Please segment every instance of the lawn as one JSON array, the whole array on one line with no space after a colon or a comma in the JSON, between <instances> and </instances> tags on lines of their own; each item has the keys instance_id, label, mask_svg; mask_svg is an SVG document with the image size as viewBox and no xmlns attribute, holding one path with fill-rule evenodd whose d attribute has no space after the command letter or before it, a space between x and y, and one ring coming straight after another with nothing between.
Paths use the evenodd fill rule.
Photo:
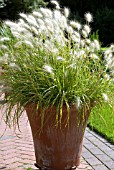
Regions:
<instances>
[{"instance_id":1,"label":"lawn","mask_svg":"<svg viewBox=\"0 0 114 170\"><path fill-rule=\"evenodd\" d=\"M90 115L88 126L93 130L95 131L104 137L112 143L114 144L114 106L113 108L106 103L101 107L101 105L99 110L99 106L98 106L94 108L93 109ZM102 52L108 49L107 47L105 48L101 48L101 50Z\"/></svg>"},{"instance_id":2,"label":"lawn","mask_svg":"<svg viewBox=\"0 0 114 170\"><path fill-rule=\"evenodd\" d=\"M99 133L107 139L114 144L114 111L112 107L107 104L105 104L100 108L100 110L98 106L93 109L90 116L88 126L89 126L97 132Z\"/></svg>"}]
</instances>

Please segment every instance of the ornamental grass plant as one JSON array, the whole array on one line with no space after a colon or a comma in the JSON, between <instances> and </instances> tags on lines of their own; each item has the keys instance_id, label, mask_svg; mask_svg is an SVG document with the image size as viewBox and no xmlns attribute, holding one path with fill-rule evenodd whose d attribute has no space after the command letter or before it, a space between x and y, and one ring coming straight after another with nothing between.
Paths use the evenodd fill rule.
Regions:
<instances>
[{"instance_id":1,"label":"ornamental grass plant","mask_svg":"<svg viewBox=\"0 0 114 170\"><path fill-rule=\"evenodd\" d=\"M7 106L6 116L8 122L12 121L11 114L12 111L15 107L15 112L13 118L13 122L17 122L25 106L29 103L34 103L42 110L46 109L50 107L56 106L57 110L56 115L56 121L62 118L62 109L63 105L66 105L68 112L68 116L70 119L70 109L71 105L75 105L78 110L79 110L85 106L91 109L95 104L110 101L107 96L113 93L113 85L112 76L108 75L107 57L103 59L100 50L101 49L99 41L95 39L92 41L90 37L91 31L90 23L92 22L93 18L89 12L84 15L85 19L85 25L81 25L78 21L74 21L69 20L69 9L65 8L61 10L59 4L55 1L51 1L56 5L56 9L40 8L36 11L34 11L30 14L20 13L20 18L17 22L5 21L3 26L10 30L10 34L7 38L3 33L0 37L0 64L3 69L0 81L2 93L6 93L7 94L4 101ZM113 62L111 56L109 62ZM108 51L104 53L108 55ZM42 118L43 120L43 113Z\"/></svg>"}]
</instances>

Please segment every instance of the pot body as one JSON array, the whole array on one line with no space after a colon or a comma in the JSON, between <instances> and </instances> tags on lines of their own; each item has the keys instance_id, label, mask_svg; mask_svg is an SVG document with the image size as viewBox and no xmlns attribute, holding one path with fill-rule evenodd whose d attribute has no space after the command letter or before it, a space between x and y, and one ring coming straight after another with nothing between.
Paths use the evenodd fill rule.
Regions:
<instances>
[{"instance_id":1,"label":"pot body","mask_svg":"<svg viewBox=\"0 0 114 170\"><path fill-rule=\"evenodd\" d=\"M64 105L63 108L63 112L61 122L61 124L59 121L57 127L56 124L56 109L55 107L47 109L44 113L42 113L39 109L36 113L36 106L32 104L30 104L30 105L26 107L26 110L30 124L31 127L34 144L36 160L37 165L42 168L49 170L65 170L72 169L72 167L77 167L80 163L81 154L82 150L82 144L84 133L89 115L89 110L85 109L84 112L78 112L75 106L70 107L69 120L68 119L68 114L67 109ZM44 115L44 119L43 126L41 129L41 114L45 114ZM67 121L69 121L68 123L67 125Z\"/></svg>"}]
</instances>

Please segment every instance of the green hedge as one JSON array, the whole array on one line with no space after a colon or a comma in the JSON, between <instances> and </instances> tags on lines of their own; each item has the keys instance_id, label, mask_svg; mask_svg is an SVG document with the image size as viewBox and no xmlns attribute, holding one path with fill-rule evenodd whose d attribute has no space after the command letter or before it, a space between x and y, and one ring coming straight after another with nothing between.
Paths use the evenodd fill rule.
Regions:
<instances>
[{"instance_id":1,"label":"green hedge","mask_svg":"<svg viewBox=\"0 0 114 170\"><path fill-rule=\"evenodd\" d=\"M99 34L100 41L101 41L103 46L106 46L110 44L110 43L114 43L114 0L80 0L59 0L61 6L65 6L69 7L71 11L73 14L73 18L79 17L77 18L79 19L80 18L81 22L84 15L84 13L89 11L90 12L93 14L94 18L94 22L92 24L92 30L93 32L97 30L98 30Z\"/></svg>"},{"instance_id":2,"label":"green hedge","mask_svg":"<svg viewBox=\"0 0 114 170\"><path fill-rule=\"evenodd\" d=\"M94 27L93 31L98 30L99 36L100 42L101 40L103 44L101 45L105 46L111 44L109 43L114 43L114 9L109 9L106 7L101 9L100 9L96 11L94 20L96 20L93 23L93 29Z\"/></svg>"},{"instance_id":3,"label":"green hedge","mask_svg":"<svg viewBox=\"0 0 114 170\"><path fill-rule=\"evenodd\" d=\"M31 11L32 9L37 8L41 5L43 4L43 0L0 0L0 19L2 20L11 19L9 20L14 20L18 18L20 16L18 15L20 12L24 12L26 13Z\"/></svg>"},{"instance_id":4,"label":"green hedge","mask_svg":"<svg viewBox=\"0 0 114 170\"><path fill-rule=\"evenodd\" d=\"M103 7L104 9L104 7L108 7L110 9L114 9L114 1L112 0L57 0L59 1L61 5L66 6L67 6L72 10L70 11L75 11L76 13L77 9L80 13L81 14L85 13L83 12L92 11L90 12L95 13L97 9L99 9Z\"/></svg>"}]
</instances>

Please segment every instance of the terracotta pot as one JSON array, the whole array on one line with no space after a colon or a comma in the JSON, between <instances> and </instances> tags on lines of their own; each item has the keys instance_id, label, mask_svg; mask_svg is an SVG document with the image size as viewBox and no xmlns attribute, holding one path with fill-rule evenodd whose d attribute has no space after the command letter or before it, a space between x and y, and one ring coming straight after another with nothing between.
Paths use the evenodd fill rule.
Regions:
<instances>
[{"instance_id":1,"label":"terracotta pot","mask_svg":"<svg viewBox=\"0 0 114 170\"><path fill-rule=\"evenodd\" d=\"M63 110L63 114L61 122L61 124L59 123L57 127L56 124L56 108L54 107L49 109L45 111L44 116L44 122L42 130L41 127L41 119L40 114L41 116L41 112L39 109L36 114L35 112L36 106L32 104L30 104L30 105L26 107L26 110L30 124L32 132L34 144L36 159L36 164L40 167L47 170L68 170L73 168L74 167L76 168L80 163L81 154L82 150L82 144L84 133L89 115L89 110L85 109L87 111L83 112L78 112L75 106L72 106L70 110L70 114L69 125L65 126L67 121L68 116L66 107L64 105Z\"/></svg>"}]
</instances>

